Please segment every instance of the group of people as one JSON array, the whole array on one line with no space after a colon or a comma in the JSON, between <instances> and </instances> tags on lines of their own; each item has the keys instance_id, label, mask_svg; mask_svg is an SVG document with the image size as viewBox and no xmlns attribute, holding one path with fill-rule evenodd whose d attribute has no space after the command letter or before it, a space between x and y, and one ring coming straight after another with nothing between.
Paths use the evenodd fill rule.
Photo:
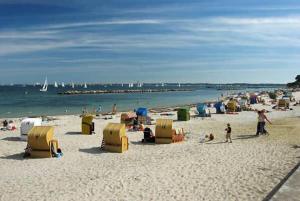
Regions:
<instances>
[{"instance_id":1,"label":"group of people","mask_svg":"<svg viewBox=\"0 0 300 201\"><path fill-rule=\"evenodd\" d=\"M16 128L16 127L13 121L11 120L9 121L5 120L2 122L2 126L1 130L15 130Z\"/></svg>"}]
</instances>

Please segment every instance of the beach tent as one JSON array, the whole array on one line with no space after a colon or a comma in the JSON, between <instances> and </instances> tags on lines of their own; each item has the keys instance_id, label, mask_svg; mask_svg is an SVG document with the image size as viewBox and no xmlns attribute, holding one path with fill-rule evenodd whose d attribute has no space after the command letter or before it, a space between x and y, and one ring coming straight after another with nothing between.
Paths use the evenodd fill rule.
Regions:
<instances>
[{"instance_id":1,"label":"beach tent","mask_svg":"<svg viewBox=\"0 0 300 201\"><path fill-rule=\"evenodd\" d=\"M173 143L180 142L184 140L184 135L183 131L179 132L176 132L176 130L172 128L172 126L173 120L169 119L158 119L156 120L155 135L155 143L160 144L168 144Z\"/></svg>"},{"instance_id":2,"label":"beach tent","mask_svg":"<svg viewBox=\"0 0 300 201\"><path fill-rule=\"evenodd\" d=\"M139 116L147 116L147 108L138 108L136 111L136 115Z\"/></svg>"},{"instance_id":3,"label":"beach tent","mask_svg":"<svg viewBox=\"0 0 300 201\"><path fill-rule=\"evenodd\" d=\"M190 119L190 108L184 107L186 108L181 108L177 109L177 113L178 119L177 117L178 121L189 121Z\"/></svg>"},{"instance_id":4,"label":"beach tent","mask_svg":"<svg viewBox=\"0 0 300 201\"><path fill-rule=\"evenodd\" d=\"M27 141L27 136L30 130L35 126L41 126L42 124L42 119L40 118L26 118L21 121L20 132L20 139L23 140Z\"/></svg>"},{"instance_id":5,"label":"beach tent","mask_svg":"<svg viewBox=\"0 0 300 201\"><path fill-rule=\"evenodd\" d=\"M207 105L204 103L201 103L197 104L197 110L199 114L200 117L206 117L210 114L207 113Z\"/></svg>"},{"instance_id":6,"label":"beach tent","mask_svg":"<svg viewBox=\"0 0 300 201\"><path fill-rule=\"evenodd\" d=\"M54 139L53 138L54 127L50 126L35 126L29 131L28 136L28 146L29 146L31 150L30 152L30 156L34 158L48 158L52 157L56 152L57 154L58 146L58 141Z\"/></svg>"},{"instance_id":7,"label":"beach tent","mask_svg":"<svg viewBox=\"0 0 300 201\"><path fill-rule=\"evenodd\" d=\"M236 112L237 110L237 104L235 100L230 100L227 104L227 112Z\"/></svg>"},{"instance_id":8,"label":"beach tent","mask_svg":"<svg viewBox=\"0 0 300 201\"><path fill-rule=\"evenodd\" d=\"M93 133L94 129L93 115L85 114L87 115L83 115L82 118L82 125L81 123L82 130L82 134L84 134L89 135Z\"/></svg>"},{"instance_id":9,"label":"beach tent","mask_svg":"<svg viewBox=\"0 0 300 201\"><path fill-rule=\"evenodd\" d=\"M223 103L224 102L217 102L217 104L216 102L214 106L216 109L216 113L219 114L224 114L225 112L225 107Z\"/></svg>"},{"instance_id":10,"label":"beach tent","mask_svg":"<svg viewBox=\"0 0 300 201\"><path fill-rule=\"evenodd\" d=\"M127 150L128 150L128 139L126 135L125 124L115 123L109 123L105 128L103 131L103 137L104 145L103 149L110 152L114 152L121 153Z\"/></svg>"},{"instance_id":11,"label":"beach tent","mask_svg":"<svg viewBox=\"0 0 300 201\"><path fill-rule=\"evenodd\" d=\"M132 112L125 112L127 113L122 113L121 116L121 123L124 123L126 126L129 125L133 124L133 120L137 117L136 113Z\"/></svg>"}]
</instances>

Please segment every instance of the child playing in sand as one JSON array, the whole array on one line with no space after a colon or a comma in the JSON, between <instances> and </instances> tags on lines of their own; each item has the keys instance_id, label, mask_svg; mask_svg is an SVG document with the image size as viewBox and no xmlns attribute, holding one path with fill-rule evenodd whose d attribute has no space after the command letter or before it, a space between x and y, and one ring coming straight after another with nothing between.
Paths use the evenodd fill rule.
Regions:
<instances>
[{"instance_id":1,"label":"child playing in sand","mask_svg":"<svg viewBox=\"0 0 300 201\"><path fill-rule=\"evenodd\" d=\"M226 132L226 141L227 143L229 139L230 144L231 142L232 144L231 133L232 130L230 125L228 122L227 127L225 130Z\"/></svg>"}]
</instances>

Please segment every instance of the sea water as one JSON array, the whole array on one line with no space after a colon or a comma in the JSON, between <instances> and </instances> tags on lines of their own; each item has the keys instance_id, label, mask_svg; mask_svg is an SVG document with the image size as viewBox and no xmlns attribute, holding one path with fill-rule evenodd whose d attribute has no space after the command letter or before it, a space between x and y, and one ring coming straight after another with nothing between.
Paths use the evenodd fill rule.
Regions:
<instances>
[{"instance_id":1,"label":"sea water","mask_svg":"<svg viewBox=\"0 0 300 201\"><path fill-rule=\"evenodd\" d=\"M114 85L96 85L90 86L86 89L81 86L76 85L74 89L69 86L64 88L60 87L48 86L48 92L40 92L41 86L24 86L20 85L10 86L0 86L0 118L9 117L20 117L42 115L53 115L76 114L80 114L85 107L89 112L95 110L101 106L102 112L111 112L113 104L117 104L118 111L124 111L133 110L139 107L145 107L150 108L182 105L202 102L217 99L223 94L241 91L262 90L266 90L265 88L255 89L250 89L250 88L231 91L226 91L218 90L215 88L207 88L202 86L196 85L181 84L180 89L189 89L192 91L178 91L166 92L144 93L135 93L105 94L71 95L60 95L57 93L69 90L101 90L124 89L128 89L128 86ZM150 85L144 85L143 88L129 88L132 89L153 89L164 88L173 89L180 88L176 85L165 85L165 87L148 84Z\"/></svg>"}]
</instances>

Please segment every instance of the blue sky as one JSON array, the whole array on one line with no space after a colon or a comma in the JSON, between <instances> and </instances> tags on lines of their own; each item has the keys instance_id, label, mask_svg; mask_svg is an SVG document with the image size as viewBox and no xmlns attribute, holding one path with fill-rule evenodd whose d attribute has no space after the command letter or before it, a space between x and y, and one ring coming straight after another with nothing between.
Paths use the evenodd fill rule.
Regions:
<instances>
[{"instance_id":1,"label":"blue sky","mask_svg":"<svg viewBox=\"0 0 300 201\"><path fill-rule=\"evenodd\" d=\"M183 1L175 0L112 0L108 1L92 0L53 0L49 1L31 0L0 0L0 83L25 83L42 82L47 75L50 82L58 81L93 82L133 82L137 81L154 82L198 82L221 83L246 82L257 83L284 83L293 80L296 74L300 74L300 2L295 0L208 0L199 1L187 0Z\"/></svg>"}]
</instances>

